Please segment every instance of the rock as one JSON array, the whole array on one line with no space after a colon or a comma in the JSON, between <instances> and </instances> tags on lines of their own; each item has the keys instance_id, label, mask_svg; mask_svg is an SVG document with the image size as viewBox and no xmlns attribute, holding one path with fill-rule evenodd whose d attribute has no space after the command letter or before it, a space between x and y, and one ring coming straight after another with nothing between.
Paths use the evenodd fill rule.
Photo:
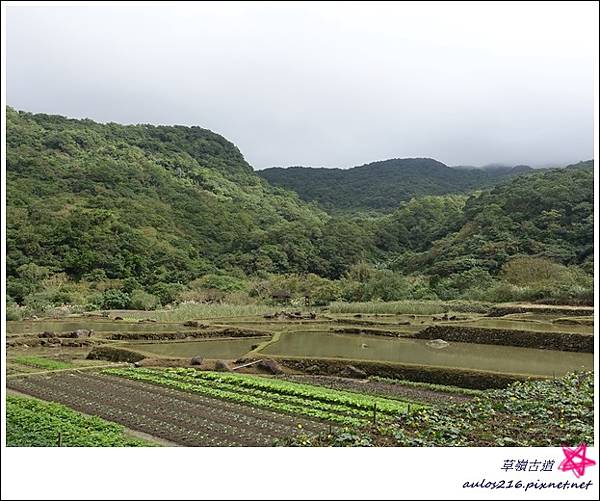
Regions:
<instances>
[{"instance_id":1,"label":"rock","mask_svg":"<svg viewBox=\"0 0 600 501\"><path fill-rule=\"evenodd\" d=\"M357 318L362 318L363 315L361 314L355 314L354 317Z\"/></svg>"},{"instance_id":2,"label":"rock","mask_svg":"<svg viewBox=\"0 0 600 501\"><path fill-rule=\"evenodd\" d=\"M199 321L189 320L183 323L183 326L190 327L199 327Z\"/></svg>"},{"instance_id":3,"label":"rock","mask_svg":"<svg viewBox=\"0 0 600 501\"><path fill-rule=\"evenodd\" d=\"M141 362L139 361L137 361L133 363L134 367L138 368L141 367Z\"/></svg>"},{"instance_id":4,"label":"rock","mask_svg":"<svg viewBox=\"0 0 600 501\"><path fill-rule=\"evenodd\" d=\"M310 312L309 314L309 318L313 320L317 318L317 316L315 312Z\"/></svg>"},{"instance_id":5,"label":"rock","mask_svg":"<svg viewBox=\"0 0 600 501\"><path fill-rule=\"evenodd\" d=\"M57 337L56 333L54 332L49 331L45 331L39 334L38 335L39 338L52 338Z\"/></svg>"},{"instance_id":6,"label":"rock","mask_svg":"<svg viewBox=\"0 0 600 501\"><path fill-rule=\"evenodd\" d=\"M320 373L321 370L319 366L315 365L311 365L305 369L305 372L312 374L316 374Z\"/></svg>"},{"instance_id":7,"label":"rock","mask_svg":"<svg viewBox=\"0 0 600 501\"><path fill-rule=\"evenodd\" d=\"M231 372L232 370L228 362L227 362L223 360L217 360L215 363L215 369L216 371L227 372Z\"/></svg>"},{"instance_id":8,"label":"rock","mask_svg":"<svg viewBox=\"0 0 600 501\"><path fill-rule=\"evenodd\" d=\"M90 337L92 336L94 331L92 330L83 329L79 329L73 332L74 336L72 337L79 338Z\"/></svg>"},{"instance_id":9,"label":"rock","mask_svg":"<svg viewBox=\"0 0 600 501\"><path fill-rule=\"evenodd\" d=\"M279 364L275 361L271 359L265 359L258 363L257 367L270 373L271 374L276 375L283 374L284 372Z\"/></svg>"},{"instance_id":10,"label":"rock","mask_svg":"<svg viewBox=\"0 0 600 501\"><path fill-rule=\"evenodd\" d=\"M113 318L115 319L113 320L118 321L123 320L123 317L117 316Z\"/></svg>"},{"instance_id":11,"label":"rock","mask_svg":"<svg viewBox=\"0 0 600 501\"><path fill-rule=\"evenodd\" d=\"M367 373L362 370L355 367L356 366L349 365L347 367L346 365L344 372L346 376L351 378L362 379L367 378Z\"/></svg>"},{"instance_id":12,"label":"rock","mask_svg":"<svg viewBox=\"0 0 600 501\"><path fill-rule=\"evenodd\" d=\"M401 321L396 325L411 325L411 322L409 321Z\"/></svg>"},{"instance_id":13,"label":"rock","mask_svg":"<svg viewBox=\"0 0 600 501\"><path fill-rule=\"evenodd\" d=\"M203 359L201 356L194 356L191 360L191 365L202 365Z\"/></svg>"},{"instance_id":14,"label":"rock","mask_svg":"<svg viewBox=\"0 0 600 501\"><path fill-rule=\"evenodd\" d=\"M251 345L251 351L256 349L260 346L258 344L255 344Z\"/></svg>"},{"instance_id":15,"label":"rock","mask_svg":"<svg viewBox=\"0 0 600 501\"><path fill-rule=\"evenodd\" d=\"M439 349L445 348L449 346L449 343L441 339L436 339L426 342L427 346L434 348Z\"/></svg>"}]
</instances>

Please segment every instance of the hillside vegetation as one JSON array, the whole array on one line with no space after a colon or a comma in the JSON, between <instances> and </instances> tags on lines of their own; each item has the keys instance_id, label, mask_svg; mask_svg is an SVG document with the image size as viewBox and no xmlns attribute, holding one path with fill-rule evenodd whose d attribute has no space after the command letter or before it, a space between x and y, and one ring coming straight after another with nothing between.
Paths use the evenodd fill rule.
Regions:
<instances>
[{"instance_id":1,"label":"hillside vegetation","mask_svg":"<svg viewBox=\"0 0 600 501\"><path fill-rule=\"evenodd\" d=\"M259 175L274 185L294 190L304 201L316 201L325 209L331 211L359 212L363 211L391 212L401 203L422 196L466 193L473 190L490 186L518 174L529 172L531 168L524 166L512 168L484 169L468 168L452 168L431 158L405 158L375 162L348 169L299 167L281 168L271 168L258 171Z\"/></svg>"},{"instance_id":2,"label":"hillside vegetation","mask_svg":"<svg viewBox=\"0 0 600 501\"><path fill-rule=\"evenodd\" d=\"M386 193L400 198L395 202L376 198L379 191L365 180L364 196L371 201L365 211L327 213L286 189L273 186L254 172L237 148L221 136L199 127L105 124L7 109L7 282L9 318L94 308L150 309L189 302L244 304L269 303L273 294L282 290L290 294L292 304L301 305L307 295L312 305L324 305L334 301L379 301L459 299L490 301L520 300L589 303L593 295L593 161L566 168L507 175L502 183L482 189L492 176L484 171L458 170L428 159L395 160L376 168L357 168L356 172L380 173L386 180ZM407 173L403 182L395 184L385 177L389 171ZM361 184L339 185L340 193L353 193ZM391 210L386 214L371 211L376 205Z\"/></svg>"}]
</instances>

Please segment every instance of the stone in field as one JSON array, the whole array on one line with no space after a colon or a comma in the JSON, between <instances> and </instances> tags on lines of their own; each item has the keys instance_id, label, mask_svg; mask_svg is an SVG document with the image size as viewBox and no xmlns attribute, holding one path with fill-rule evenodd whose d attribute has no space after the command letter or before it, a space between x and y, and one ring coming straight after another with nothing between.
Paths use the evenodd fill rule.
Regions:
<instances>
[{"instance_id":1,"label":"stone in field","mask_svg":"<svg viewBox=\"0 0 600 501\"><path fill-rule=\"evenodd\" d=\"M445 348L449 346L448 342L441 339L435 339L427 342L426 344L430 347L434 348L439 349Z\"/></svg>"},{"instance_id":2,"label":"stone in field","mask_svg":"<svg viewBox=\"0 0 600 501\"><path fill-rule=\"evenodd\" d=\"M91 337L95 331L91 330L83 329L79 329L73 332L74 336L72 337L78 338Z\"/></svg>"},{"instance_id":3,"label":"stone in field","mask_svg":"<svg viewBox=\"0 0 600 501\"><path fill-rule=\"evenodd\" d=\"M363 379L367 377L367 373L362 370L355 367L356 366L348 365L345 369L345 374L347 377L359 379Z\"/></svg>"},{"instance_id":4,"label":"stone in field","mask_svg":"<svg viewBox=\"0 0 600 501\"><path fill-rule=\"evenodd\" d=\"M215 364L215 370L218 371L227 372L231 372L232 370L228 362L221 360L217 360Z\"/></svg>"},{"instance_id":5,"label":"stone in field","mask_svg":"<svg viewBox=\"0 0 600 501\"><path fill-rule=\"evenodd\" d=\"M275 361L270 359L266 359L259 362L257 365L259 368L268 372L271 374L276 375L282 374L284 372L279 364Z\"/></svg>"},{"instance_id":6,"label":"stone in field","mask_svg":"<svg viewBox=\"0 0 600 501\"><path fill-rule=\"evenodd\" d=\"M201 356L194 356L191 360L191 365L202 365L203 359Z\"/></svg>"}]
</instances>

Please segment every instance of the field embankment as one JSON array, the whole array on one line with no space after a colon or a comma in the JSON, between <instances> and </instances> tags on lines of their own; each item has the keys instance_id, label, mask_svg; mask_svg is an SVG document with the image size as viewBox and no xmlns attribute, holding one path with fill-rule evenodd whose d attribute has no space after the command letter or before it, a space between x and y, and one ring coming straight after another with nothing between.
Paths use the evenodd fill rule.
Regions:
<instances>
[{"instance_id":1,"label":"field embankment","mask_svg":"<svg viewBox=\"0 0 600 501\"><path fill-rule=\"evenodd\" d=\"M514 330L444 325L433 325L413 334L413 338L431 340L438 339L453 342L485 344L511 346L563 351L593 353L594 345L594 338L592 334L586 334L563 332L551 332L524 330Z\"/></svg>"}]
</instances>

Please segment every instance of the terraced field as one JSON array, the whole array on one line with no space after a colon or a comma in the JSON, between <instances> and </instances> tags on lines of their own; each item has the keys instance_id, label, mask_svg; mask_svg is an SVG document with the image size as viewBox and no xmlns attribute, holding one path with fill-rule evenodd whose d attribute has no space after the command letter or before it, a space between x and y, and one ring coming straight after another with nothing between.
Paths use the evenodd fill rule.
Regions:
<instances>
[{"instance_id":1,"label":"terraced field","mask_svg":"<svg viewBox=\"0 0 600 501\"><path fill-rule=\"evenodd\" d=\"M57 402L84 413L97 416L139 431L185 446L271 446L276 439L288 437L297 432L316 432L329 430L329 424L322 421L270 411L235 402L212 398L157 385L104 374L78 373L59 373L46 376L33 376L8 380L7 385L11 389L40 398Z\"/></svg>"}]
</instances>

